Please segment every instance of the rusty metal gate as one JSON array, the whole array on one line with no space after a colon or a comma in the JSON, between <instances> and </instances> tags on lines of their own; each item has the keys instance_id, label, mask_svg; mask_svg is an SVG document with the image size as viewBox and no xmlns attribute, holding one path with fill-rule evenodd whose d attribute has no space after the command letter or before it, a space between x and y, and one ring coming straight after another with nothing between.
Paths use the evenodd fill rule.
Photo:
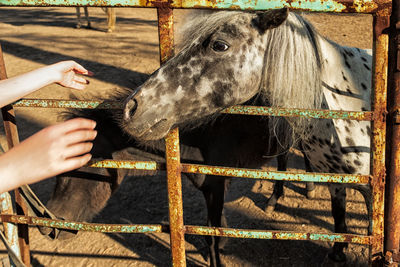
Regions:
<instances>
[{"instance_id":1,"label":"rusty metal gate","mask_svg":"<svg viewBox=\"0 0 400 267\"><path fill-rule=\"evenodd\" d=\"M384 256L384 224L386 129L388 54L389 37L388 33L392 4L391 0L341 0L337 1L327 0L315 1L311 0L299 1L249 1L245 0L227 1L192 0L163 0L159 1L127 0L98 1L86 0L0 0L0 6L77 6L138 7L157 8L160 51L160 61L164 62L174 54L173 25L173 8L199 8L249 10L261 10L279 8L286 6L292 10L326 12L364 13L373 15L373 49L374 71L372 84L374 89L372 96L373 111L363 112L267 108L269 107L236 106L226 109L225 113L264 116L277 116L356 120L372 121L371 158L371 175L275 172L250 169L243 169L193 164L184 164L180 162L179 142L179 129L172 129L166 138L166 164L168 187L169 217L170 226L154 225L130 225L102 224L62 221L27 216L27 208L16 190L17 216L9 211L1 215L1 221L7 225L18 225L20 255L26 265L30 265L29 258L29 248L28 225L35 225L87 231L131 233L170 232L173 266L186 266L184 234L209 235L231 237L266 239L327 241L344 242L370 245L370 263L382 265ZM373 234L369 236L335 233L314 233L237 229L184 225L183 218L181 172L189 173L208 174L246 178L295 181L346 183L370 183L373 193L372 216L369 220ZM11 148L19 142L14 116L13 107L80 108L121 108L120 104L108 102L67 100L24 99L2 109L8 144ZM90 163L90 167L154 170L160 169L160 163L149 161L104 160ZM400 229L397 224L400 220L392 215L387 215L393 230L386 230L391 242L387 249L397 256ZM0 79L7 79L4 61L0 49ZM391 261L396 258L389 253L387 260ZM389 195L388 199L395 199L396 196ZM390 187L398 188L395 184ZM393 135L397 132L393 129ZM396 207L389 203L390 207Z\"/></svg>"}]
</instances>

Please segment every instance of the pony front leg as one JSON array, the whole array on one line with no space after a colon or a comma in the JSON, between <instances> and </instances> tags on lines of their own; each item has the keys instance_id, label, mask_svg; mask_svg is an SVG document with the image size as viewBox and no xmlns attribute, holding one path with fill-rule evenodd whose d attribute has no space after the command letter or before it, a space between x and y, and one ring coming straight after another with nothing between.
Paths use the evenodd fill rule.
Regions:
<instances>
[{"instance_id":1,"label":"pony front leg","mask_svg":"<svg viewBox=\"0 0 400 267\"><path fill-rule=\"evenodd\" d=\"M312 182L306 182L306 197L309 199L313 199L315 196L315 184ZM306 172L313 172L310 162L306 155L303 153L304 160Z\"/></svg>"},{"instance_id":2,"label":"pony front leg","mask_svg":"<svg viewBox=\"0 0 400 267\"><path fill-rule=\"evenodd\" d=\"M334 184L329 184L328 188L331 195L331 204L332 214L334 219L335 233L347 233L347 228L345 220L346 208L346 188L344 185ZM331 253L328 254L330 259L336 262L346 262L346 256L343 251L348 245L348 243L340 242L335 242Z\"/></svg>"},{"instance_id":3,"label":"pony front leg","mask_svg":"<svg viewBox=\"0 0 400 267\"><path fill-rule=\"evenodd\" d=\"M215 177L206 176L204 184L200 189L203 193L206 201L208 215L207 222L207 226L218 227L225 227L227 226L225 217L222 213L223 209L225 193L227 184L228 183L224 177ZM221 244L220 242L225 244L226 238L222 238L217 236L206 236L206 240L209 247L210 259L210 266L214 267L223 266L220 257L220 253L219 249Z\"/></svg>"},{"instance_id":4,"label":"pony front leg","mask_svg":"<svg viewBox=\"0 0 400 267\"><path fill-rule=\"evenodd\" d=\"M110 7L108 8L106 8L107 17L107 21L108 27L107 32L113 32L115 29L116 20L115 9Z\"/></svg>"},{"instance_id":5,"label":"pony front leg","mask_svg":"<svg viewBox=\"0 0 400 267\"><path fill-rule=\"evenodd\" d=\"M274 184L273 192L269 199L268 198L266 209L265 207L265 212L268 213L272 213L275 209L277 202L284 194L284 181L277 180ZM277 159L278 166L277 170L280 171L286 171L287 169L288 157L288 153L284 153L284 154L278 156Z\"/></svg>"},{"instance_id":6,"label":"pony front leg","mask_svg":"<svg viewBox=\"0 0 400 267\"><path fill-rule=\"evenodd\" d=\"M81 18L80 7L76 7L76 9L77 23L75 27L78 29L80 29L82 25L81 20Z\"/></svg>"},{"instance_id":7,"label":"pony front leg","mask_svg":"<svg viewBox=\"0 0 400 267\"><path fill-rule=\"evenodd\" d=\"M85 18L87 22L87 28L90 29L91 29L91 23L89 19L88 8L89 7L83 7L85 15Z\"/></svg>"}]
</instances>

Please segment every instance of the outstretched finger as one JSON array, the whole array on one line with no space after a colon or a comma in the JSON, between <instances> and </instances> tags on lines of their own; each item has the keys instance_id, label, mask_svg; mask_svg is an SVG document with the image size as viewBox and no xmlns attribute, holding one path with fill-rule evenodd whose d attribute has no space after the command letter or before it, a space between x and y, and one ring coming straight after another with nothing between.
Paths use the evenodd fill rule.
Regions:
<instances>
[{"instance_id":1,"label":"outstretched finger","mask_svg":"<svg viewBox=\"0 0 400 267\"><path fill-rule=\"evenodd\" d=\"M76 82L84 84L89 84L89 81L83 78L84 77L76 76L75 74L74 81Z\"/></svg>"},{"instance_id":2,"label":"outstretched finger","mask_svg":"<svg viewBox=\"0 0 400 267\"><path fill-rule=\"evenodd\" d=\"M92 72L90 72L82 66L74 61L73 69L75 73L83 74L88 75L90 75L88 74Z\"/></svg>"}]
</instances>

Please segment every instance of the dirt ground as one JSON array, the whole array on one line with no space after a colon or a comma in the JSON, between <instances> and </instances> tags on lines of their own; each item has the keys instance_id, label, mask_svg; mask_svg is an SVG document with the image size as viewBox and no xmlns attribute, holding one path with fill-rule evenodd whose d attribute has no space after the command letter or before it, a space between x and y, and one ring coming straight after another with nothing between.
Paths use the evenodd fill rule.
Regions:
<instances>
[{"instance_id":1,"label":"dirt ground","mask_svg":"<svg viewBox=\"0 0 400 267\"><path fill-rule=\"evenodd\" d=\"M159 67L157 26L155 9L117 8L117 30L113 33L106 33L106 17L100 8L89 8L94 29L75 29L75 8L1 8L0 9L0 40L9 77L64 59L74 59L95 73L87 90L83 92L74 92L80 98L90 99L92 94L103 96L119 87L134 87ZM165 234L125 235L121 234L79 233L76 238L66 241L51 241L40 235L36 228L30 228L30 244L34 266L170 266L169 236ZM257 181L242 179L233 179L226 201L225 212L230 227L257 229L275 229L316 232L332 232L333 220L330 214L330 203L328 189L322 185L317 186L315 199L309 200L304 197L304 185L300 183L286 184L286 198L280 200L276 210L271 215L264 212L267 198L272 192L272 183L267 181ZM312 242L236 239L230 239L221 255L227 266L328 266L325 256L332 244L327 242ZM159 223L168 221L168 210L165 176L160 176L125 179L121 188L110 201L104 211L95 218L96 223ZM369 16L315 14L304 14L321 33L342 44L364 48L372 48L371 28L373 19ZM17 122L22 140L43 127L55 123L58 119L57 114L62 110L19 108L17 112ZM200 192L193 187L188 180L183 179L185 224L205 225L205 204ZM366 209L360 193L348 190L347 221L350 233L367 234ZM188 266L207 266L207 249L202 236L186 236ZM348 266L367 266L368 247L350 244L347 250ZM68 99L72 91L53 84L29 96L39 98ZM55 179L50 179L32 186L44 203L49 199ZM301 158L291 157L291 168L301 168ZM177 28L185 11L176 10ZM2 147L7 148L3 128L0 143ZM2 248L0 256L6 255Z\"/></svg>"}]
</instances>

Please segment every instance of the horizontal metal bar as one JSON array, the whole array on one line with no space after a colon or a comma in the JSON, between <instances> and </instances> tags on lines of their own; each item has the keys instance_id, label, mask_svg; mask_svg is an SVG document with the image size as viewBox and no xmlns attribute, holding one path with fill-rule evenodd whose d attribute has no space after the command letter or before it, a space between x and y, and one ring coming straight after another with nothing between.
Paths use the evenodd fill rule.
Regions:
<instances>
[{"instance_id":1,"label":"horizontal metal bar","mask_svg":"<svg viewBox=\"0 0 400 267\"><path fill-rule=\"evenodd\" d=\"M253 230L242 229L222 228L201 226L197 226L185 225L185 233L195 235L204 235L237 238L269 239L286 240L305 240L320 241L339 242L343 242L359 244L370 244L371 237L367 236L350 234L330 233L306 233L286 231L275 231Z\"/></svg>"},{"instance_id":2,"label":"horizontal metal bar","mask_svg":"<svg viewBox=\"0 0 400 267\"><path fill-rule=\"evenodd\" d=\"M251 115L275 116L290 117L314 118L321 119L341 119L348 120L367 121L371 121L373 117L373 112L350 111L330 110L315 110L307 109L285 108L276 108L260 106L246 106L243 105L239 106L233 106L222 111L224 113L234 114Z\"/></svg>"},{"instance_id":3,"label":"horizontal metal bar","mask_svg":"<svg viewBox=\"0 0 400 267\"><path fill-rule=\"evenodd\" d=\"M84 100L67 100L45 99L23 99L11 104L15 107L30 107L49 108L65 108L88 109L123 109L123 103L114 101L104 101L88 100L90 101Z\"/></svg>"},{"instance_id":4,"label":"horizontal metal bar","mask_svg":"<svg viewBox=\"0 0 400 267\"><path fill-rule=\"evenodd\" d=\"M143 233L156 232L160 233L163 232L167 232L166 227L162 225L154 224L155 225L134 224L130 225L126 224L104 224L90 223L76 222L43 218L34 217L28 216L12 215L8 215L2 214L0 217L2 222L6 222L18 224L24 224L64 229L82 231L98 232L109 233Z\"/></svg>"},{"instance_id":5,"label":"horizontal metal bar","mask_svg":"<svg viewBox=\"0 0 400 267\"><path fill-rule=\"evenodd\" d=\"M228 167L211 166L205 165L181 163L181 171L185 173L195 173L200 174L224 176L242 178L273 180L295 181L310 182L350 183L360 183L365 184L369 183L371 176L369 175L347 174L327 173L298 173L278 171L268 171L253 169L236 168ZM165 163L158 163L154 161L139 161L117 160L103 160L97 161L93 160L88 163L87 167L102 168L119 168L124 169L149 170L165 170Z\"/></svg>"},{"instance_id":6,"label":"horizontal metal bar","mask_svg":"<svg viewBox=\"0 0 400 267\"><path fill-rule=\"evenodd\" d=\"M371 178L369 175L347 174L325 173L297 173L278 171L266 171L254 169L233 168L227 167L221 167L182 163L182 172L202 174L245 178L274 180L292 181L315 182L345 183L359 183L368 184Z\"/></svg>"},{"instance_id":7,"label":"horizontal metal bar","mask_svg":"<svg viewBox=\"0 0 400 267\"><path fill-rule=\"evenodd\" d=\"M287 231L271 231L259 230L241 229L225 228L201 226L184 225L185 234L198 235L209 235L236 238L268 239L291 240L305 240L320 241L343 242L362 244L370 244L370 237L366 236L349 234L329 233L303 233ZM154 233L169 232L169 225L154 224L150 225L138 224L108 224L88 223L49 219L28 216L0 214L1 222L49 227L70 230L109 233Z\"/></svg>"},{"instance_id":8,"label":"horizontal metal bar","mask_svg":"<svg viewBox=\"0 0 400 267\"><path fill-rule=\"evenodd\" d=\"M171 8L204 8L223 9L246 10L260 10L281 8L286 6L293 10L307 11L326 12L367 13L375 13L384 9L391 10L390 1L379 1L367 0L361 1L353 0L322 0L318 1L310 0L295 0L291 1L279 0L255 0L251 1L247 0L227 0L221 1L199 0L172 0L169 2L141 0L103 0L101 1L93 0L9 0L0 0L0 6L85 6L134 7L156 7L167 6Z\"/></svg>"},{"instance_id":9,"label":"horizontal metal bar","mask_svg":"<svg viewBox=\"0 0 400 267\"><path fill-rule=\"evenodd\" d=\"M253 169L235 168L203 165L182 163L181 166L181 171L187 173L193 173L211 175L225 176L243 178L273 180L295 181L310 182L350 183L361 183L365 184L369 183L371 176L367 175L349 174L325 173L298 173L278 171L268 171ZM103 160L97 161L93 160L88 163L87 167L102 168L117 168L126 169L147 170L151 171L158 170L165 170L165 164L152 161L139 161L117 160Z\"/></svg>"},{"instance_id":10,"label":"horizontal metal bar","mask_svg":"<svg viewBox=\"0 0 400 267\"><path fill-rule=\"evenodd\" d=\"M165 164L161 163L158 163L154 161L139 161L117 160L99 160L101 161L91 160L87 165L88 167L101 168L116 168L127 169L148 170L165 170Z\"/></svg>"},{"instance_id":11,"label":"horizontal metal bar","mask_svg":"<svg viewBox=\"0 0 400 267\"><path fill-rule=\"evenodd\" d=\"M364 121L371 121L373 117L373 112L350 111L322 110L283 108L276 108L260 106L254 106L236 105L223 110L222 113L248 115L269 116L298 117L324 119L338 119ZM91 109L122 109L124 104L120 102L110 101L82 100L66 100L44 99L23 99L14 103L13 106L21 108L24 107L57 108L68 108Z\"/></svg>"}]
</instances>

